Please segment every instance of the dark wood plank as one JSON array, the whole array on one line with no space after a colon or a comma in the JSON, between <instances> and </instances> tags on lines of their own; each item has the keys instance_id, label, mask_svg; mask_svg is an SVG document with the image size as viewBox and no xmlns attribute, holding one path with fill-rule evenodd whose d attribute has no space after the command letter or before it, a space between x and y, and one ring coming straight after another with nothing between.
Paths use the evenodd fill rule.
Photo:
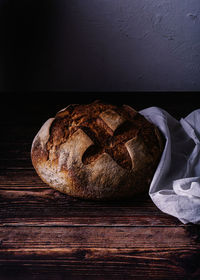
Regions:
<instances>
[{"instance_id":1,"label":"dark wood plank","mask_svg":"<svg viewBox=\"0 0 200 280\"><path fill-rule=\"evenodd\" d=\"M177 219L163 213L155 206L147 194L138 196L128 201L116 202L118 201L103 202L87 201L76 199L60 193L52 189L41 181L37 174L32 170L23 170L7 170L6 175L0 177L5 179L1 180L0 189L0 223L4 225L19 224L28 225L32 224L39 225L78 225L110 225L108 224L119 225L179 225L180 223Z\"/></svg>"},{"instance_id":2,"label":"dark wood plank","mask_svg":"<svg viewBox=\"0 0 200 280\"><path fill-rule=\"evenodd\" d=\"M192 237L191 239L186 230L187 227L183 226L177 227L167 227L159 226L155 227L131 226L97 226L93 227L87 226L61 226L57 227L47 226L6 226L0 231L1 249L17 249L36 248L40 249L57 248L115 248L158 248L188 248L193 249L197 248L200 249L200 247Z\"/></svg>"},{"instance_id":3,"label":"dark wood plank","mask_svg":"<svg viewBox=\"0 0 200 280\"><path fill-rule=\"evenodd\" d=\"M75 227L53 227L33 227L6 227L0 234L1 241L0 258L0 262L1 266L15 272L17 270L16 278L20 275L22 271L29 275L35 277L37 268L41 274L46 273L52 279L50 275L56 277L56 273L60 276L67 276L71 279L76 279L82 277L103 277L103 279L107 279L112 276L116 279L131 279L128 277L148 277L148 279L193 279L194 275L199 275L200 252L195 240L189 236L185 226L172 228L162 227L148 227L144 229L143 227ZM8 275L4 270L3 275ZM57 268L61 268L60 272Z\"/></svg>"},{"instance_id":4,"label":"dark wood plank","mask_svg":"<svg viewBox=\"0 0 200 280\"><path fill-rule=\"evenodd\" d=\"M9 274L15 279L40 279L108 279L111 277L115 279L198 279L199 271L199 252L196 250L192 251L187 249L150 249L146 250L128 249L90 249L86 248L78 249L56 249L46 250L34 250L14 251L14 255L12 251L1 252L4 259L0 261L2 265L1 272L1 279L8 279ZM8 255L12 254L12 258ZM192 259L192 263L188 262Z\"/></svg>"},{"instance_id":5,"label":"dark wood plank","mask_svg":"<svg viewBox=\"0 0 200 280\"><path fill-rule=\"evenodd\" d=\"M182 264L180 265L170 259L170 253L168 257L163 257L162 254L160 259L155 257L149 259L144 256L144 259L137 257L137 253L133 258L134 253L131 253L131 256L127 255L127 260L120 261L112 256L112 260L108 261L103 257L98 260L90 261L83 261L78 262L74 261L66 261L62 259L59 261L55 260L49 261L50 260L32 261L20 261L6 262L2 265L1 272L1 280L13 280L13 278L17 280L27 279L54 280L64 280L62 279L79 280L91 279L95 280L97 279L101 280L118 279L118 280L141 279L163 280L170 279L191 279L198 279L199 271L196 263L189 266L188 270L186 270L186 265L191 256L192 255L184 251L179 253L181 254L176 253L175 259L182 258ZM83 254L85 253L79 250L77 254ZM122 259L126 255L122 253ZM197 254L195 251L193 255Z\"/></svg>"},{"instance_id":6,"label":"dark wood plank","mask_svg":"<svg viewBox=\"0 0 200 280\"><path fill-rule=\"evenodd\" d=\"M7 187L12 190L16 185L16 188L20 188L24 186L29 187L39 187L44 188L44 186L47 187L47 185L42 182L42 181L36 173L33 167L31 166L27 166L26 168L20 167L14 167L10 168L5 168L5 167L1 170L0 171L0 189L4 189Z\"/></svg>"},{"instance_id":7,"label":"dark wood plank","mask_svg":"<svg viewBox=\"0 0 200 280\"><path fill-rule=\"evenodd\" d=\"M148 195L148 194L138 196L130 201L112 202L99 202L85 201L73 198L52 189L42 181L36 173L32 166L26 166L26 168L13 166L13 169L9 168L0 170L0 202L1 200L0 211L1 223L6 224L48 224L63 225L74 224L103 224L107 225L111 223L119 225L135 224L140 225L177 225L181 223L177 219L163 213L154 205Z\"/></svg>"}]
</instances>

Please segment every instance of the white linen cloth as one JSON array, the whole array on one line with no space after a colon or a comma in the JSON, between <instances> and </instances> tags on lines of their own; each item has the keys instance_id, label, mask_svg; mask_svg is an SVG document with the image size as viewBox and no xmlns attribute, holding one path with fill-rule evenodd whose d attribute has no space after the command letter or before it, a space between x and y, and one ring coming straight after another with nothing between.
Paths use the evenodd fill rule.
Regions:
<instances>
[{"instance_id":1,"label":"white linen cloth","mask_svg":"<svg viewBox=\"0 0 200 280\"><path fill-rule=\"evenodd\" d=\"M200 222L200 109L194 111L185 118L183 118L179 121L172 117L169 113L162 109L157 107L152 107L139 111L143 116L158 127L164 135L166 139L165 147L161 159L157 168L150 186L149 193L150 196L155 205L162 211L178 218L181 222L185 224L189 222L199 224Z\"/></svg>"}]
</instances>

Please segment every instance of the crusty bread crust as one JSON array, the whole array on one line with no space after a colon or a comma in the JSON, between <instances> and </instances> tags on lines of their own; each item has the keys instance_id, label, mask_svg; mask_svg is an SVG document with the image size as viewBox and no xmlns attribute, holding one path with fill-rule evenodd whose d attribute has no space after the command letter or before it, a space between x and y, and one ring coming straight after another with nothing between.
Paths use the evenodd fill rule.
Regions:
<instances>
[{"instance_id":1,"label":"crusty bread crust","mask_svg":"<svg viewBox=\"0 0 200 280\"><path fill-rule=\"evenodd\" d=\"M31 152L32 163L38 174L44 182L59 191L79 198L98 200L108 200L126 198L148 190L152 178L161 156L164 145L164 140L159 130L136 111L127 105L117 106L110 104L105 104L100 101L85 105L72 104L57 113L55 117L48 120L42 127L36 136L33 141Z\"/></svg>"}]
</instances>

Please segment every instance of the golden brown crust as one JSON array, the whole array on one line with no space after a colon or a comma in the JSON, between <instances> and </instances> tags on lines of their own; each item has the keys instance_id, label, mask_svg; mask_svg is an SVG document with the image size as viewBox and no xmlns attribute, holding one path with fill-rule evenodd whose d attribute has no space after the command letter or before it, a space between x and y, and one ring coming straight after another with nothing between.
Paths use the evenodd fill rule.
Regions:
<instances>
[{"instance_id":1,"label":"golden brown crust","mask_svg":"<svg viewBox=\"0 0 200 280\"><path fill-rule=\"evenodd\" d=\"M62 192L79 197L91 199L111 199L127 197L147 190L160 158L163 148L163 140L160 131L152 124L146 120L143 116L127 105L121 106L117 106L100 102L95 102L87 105L80 105L74 104L70 105L56 114L55 118L46 124L45 128L41 128L42 132L38 133L33 142L31 155L33 164L38 174L46 183Z\"/></svg>"}]
</instances>

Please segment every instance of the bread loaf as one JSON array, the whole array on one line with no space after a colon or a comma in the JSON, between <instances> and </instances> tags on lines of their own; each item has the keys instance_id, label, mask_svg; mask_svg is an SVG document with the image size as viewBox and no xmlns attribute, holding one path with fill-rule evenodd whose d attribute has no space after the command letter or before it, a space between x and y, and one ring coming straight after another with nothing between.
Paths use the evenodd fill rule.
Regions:
<instances>
[{"instance_id":1,"label":"bread loaf","mask_svg":"<svg viewBox=\"0 0 200 280\"><path fill-rule=\"evenodd\" d=\"M36 171L43 181L55 189L63 193L79 198L97 200L108 200L128 198L137 194L148 190L151 181L162 154L164 141L160 132L157 128L136 111L127 105L118 106L97 101L90 104L73 104L58 112L55 117L48 119L38 132L33 141L31 151L31 156L33 165Z\"/></svg>"}]
</instances>

